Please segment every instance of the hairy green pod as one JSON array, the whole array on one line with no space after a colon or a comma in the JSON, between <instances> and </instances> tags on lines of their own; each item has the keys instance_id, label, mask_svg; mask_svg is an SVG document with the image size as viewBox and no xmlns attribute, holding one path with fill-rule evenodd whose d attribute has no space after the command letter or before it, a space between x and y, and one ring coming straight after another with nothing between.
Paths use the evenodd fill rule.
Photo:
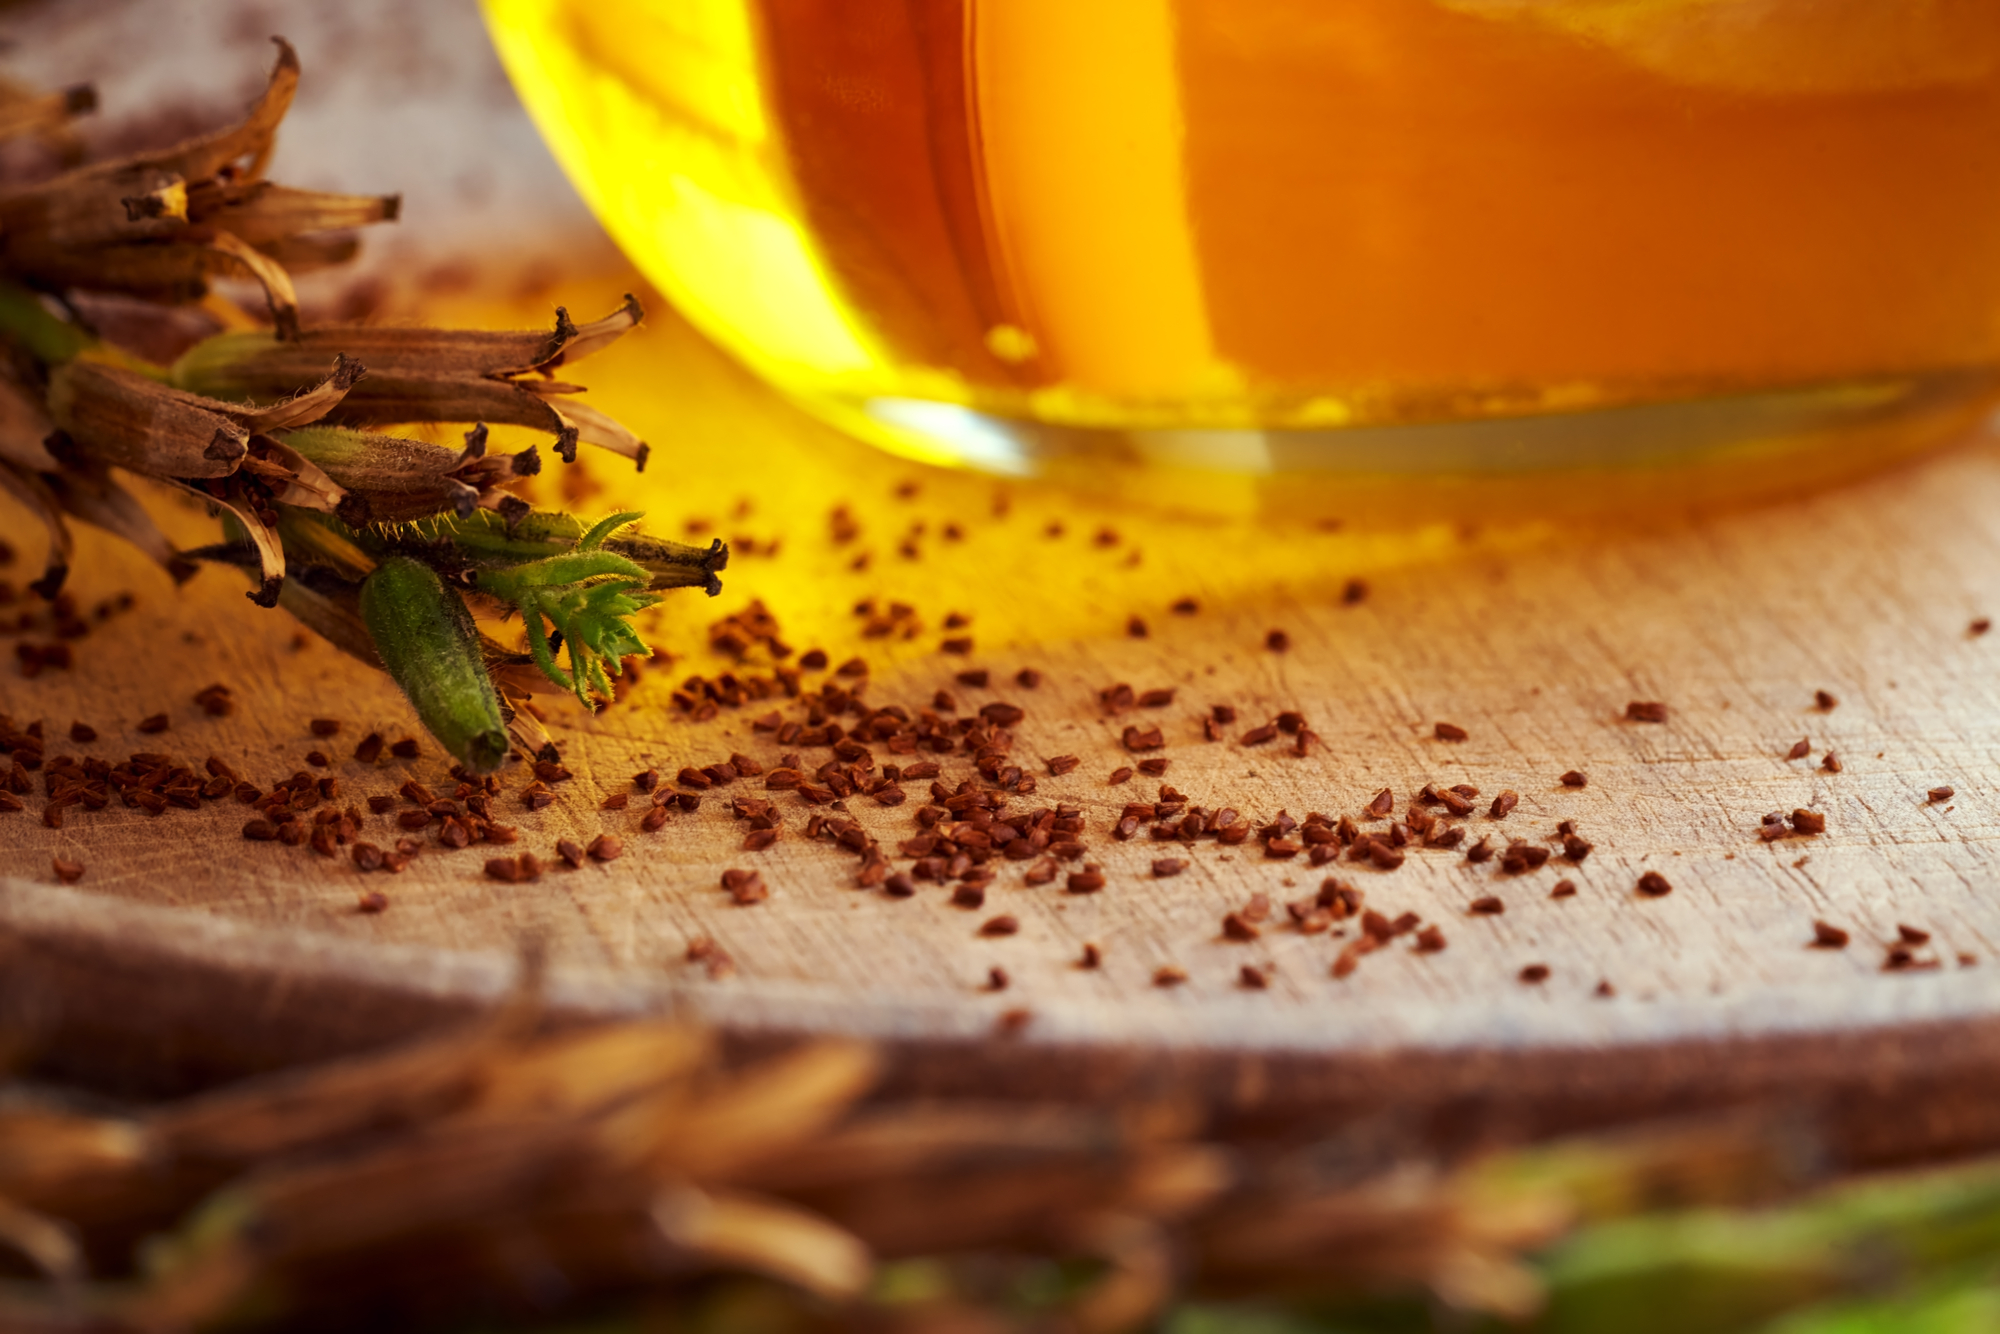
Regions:
<instances>
[{"instance_id":1,"label":"hairy green pod","mask_svg":"<svg viewBox=\"0 0 2000 1334\"><path fill-rule=\"evenodd\" d=\"M587 534L583 524L571 515L559 513L531 513L510 526L502 516L482 509L464 518L442 517L435 521L434 530L479 565L510 565L560 555L583 547ZM642 535L608 536L591 545L626 558L645 570L653 591L682 587L702 587L713 597L722 590L718 572L727 567L729 551L719 538L702 547Z\"/></svg>"},{"instance_id":2,"label":"hairy green pod","mask_svg":"<svg viewBox=\"0 0 2000 1334\"><path fill-rule=\"evenodd\" d=\"M363 582L359 608L383 666L406 694L427 729L453 755L477 773L497 768L508 752L508 737L498 697L485 665L473 620L458 592L445 587L433 569L407 557L390 556Z\"/></svg>"}]
</instances>

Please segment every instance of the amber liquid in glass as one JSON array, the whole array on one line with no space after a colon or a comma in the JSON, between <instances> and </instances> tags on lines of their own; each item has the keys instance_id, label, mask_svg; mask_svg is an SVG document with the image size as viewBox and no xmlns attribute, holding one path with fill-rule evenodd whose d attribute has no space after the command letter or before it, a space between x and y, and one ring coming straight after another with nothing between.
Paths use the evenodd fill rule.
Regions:
<instances>
[{"instance_id":1,"label":"amber liquid in glass","mask_svg":"<svg viewBox=\"0 0 2000 1334\"><path fill-rule=\"evenodd\" d=\"M486 0L500 48L550 141L621 244L696 323L803 400L920 436L968 407L1001 423L1040 424L1044 440L1222 441L1298 439L1394 449L1394 437L1339 432L1609 411L1601 451L1619 449L1618 409L1738 398L1755 405L1741 425L1693 429L1748 439L1928 413L1932 432L1960 425L1989 397L2000 356L2000 3L1955 0L1020 0Z\"/></svg>"}]
</instances>

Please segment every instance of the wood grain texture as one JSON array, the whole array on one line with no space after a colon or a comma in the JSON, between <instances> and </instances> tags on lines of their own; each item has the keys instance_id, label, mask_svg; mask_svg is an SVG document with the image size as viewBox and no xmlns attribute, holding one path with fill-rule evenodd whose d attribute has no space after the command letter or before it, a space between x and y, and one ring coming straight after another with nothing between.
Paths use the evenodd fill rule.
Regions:
<instances>
[{"instance_id":1,"label":"wood grain texture","mask_svg":"<svg viewBox=\"0 0 2000 1334\"><path fill-rule=\"evenodd\" d=\"M751 1042L807 1030L861 1033L899 1044L909 1085L1105 1095L1136 1082L1265 1106L1436 1109L1500 1097L1538 1126L1808 1091L1853 1109L1862 1089L1899 1104L1931 1083L1969 1091L2000 1075L2000 907L1996 855L1997 638L1969 634L1969 620L2000 606L2000 450L1990 438L1866 482L1774 507L1640 528L1559 531L1526 519L1475 530L1359 525L1338 533L1168 519L1016 484L1000 516L992 480L923 471L846 442L781 405L668 318L592 377L597 400L670 449L644 479L596 469L566 485L587 514L633 498L669 534L691 522L753 539L717 601L677 595L652 630L676 661L603 716L551 713L574 778L545 812L520 810L515 769L497 806L545 860L558 837L624 834L623 858L508 886L482 877L483 850L429 848L396 878L237 835L248 811L227 801L151 819L116 804L45 829L34 812L0 817L0 921L15 946L0 987L19 1026L198 1070L241 1068L367 1043L502 990L524 937L545 942L564 1004L579 1014L677 1006ZM1003 862L980 912L953 907L936 885L905 901L854 886L854 857L800 835L807 808L751 779L729 790L779 798L785 833L770 851L747 853L718 793L653 836L599 805L642 768L711 763L738 749L773 764L780 748L749 724L768 702L693 723L668 700L681 677L731 668L706 648L705 625L755 596L772 608L794 646L868 658L870 703L1018 702L1017 757L1080 756L1082 766L1013 805L1078 801L1109 887L1093 896L1022 885L1023 863ZM83 603L128 588L139 603L78 642L79 670L0 676L0 711L46 722L53 753L220 755L262 785L327 749L347 800L392 791L408 775L447 788L440 756L365 766L346 757L363 732L415 730L389 683L253 606L220 570L178 591L113 544L85 535L75 582ZM1452 851L1419 851L1397 871L1309 866L1203 841L1179 878L1148 876L1158 845L1108 836L1122 803L1151 797L1160 779L1107 784L1131 721L1164 728L1169 782L1204 807L1357 815L1373 792L1464 782L1482 790L1469 833L1546 840L1568 818L1596 845L1588 860L1510 877ZM1369 906L1439 924L1450 948L1424 956L1400 941L1336 980L1328 968L1345 941L1270 926L1254 943L1225 941L1220 918L1259 891L1279 902L1311 892L1329 870L1365 889ZM1909 1123L1867 1152L1991 1142L2000 1128L1972 1104ZM1306 759L1235 738L1281 709L1301 710L1324 742ZM868 639L853 604L907 600L925 628L911 639ZM1932 931L1936 971L1881 971L1899 922ZM1173 706L1111 715L1097 697L1111 683L1178 688ZM1825 834L1760 842L1759 816L1801 806L1826 813ZM851 812L889 848L917 831L911 812L854 798ZM769 903L737 908L717 885L729 866L756 867L774 890ZM715 981L683 955L699 935L728 949L738 973ZM972 616L970 658L937 651L947 610ZM209 719L190 698L215 680L237 692L235 715ZM1201 740L1200 713L1217 702L1240 711L1225 742ZM1816 917L1854 933L1845 951L1807 949ZM844 501L864 531L836 543L825 515ZM1625 721L1631 699L1667 701L1666 724ZM163 519L192 543L206 521L167 502ZM78 887L53 887L52 855L85 863ZM996 1038L998 1016L1023 1006L1033 1017L1018 1038ZM1634 892L1648 869L1671 879L1668 898ZM998 912L1021 922L1007 939L976 934ZM78 717L101 734L84 748L60 739ZM1244 963L1271 967L1268 990L1238 984ZM1483 813L1503 788L1521 795L1505 821ZM357 913L360 889L389 894L386 913ZM992 669L990 690L954 682L968 665ZM133 725L164 708L172 729L143 737ZM1075 967L1084 941L1104 947L1102 970ZM308 733L311 717L343 720L331 742ZM1171 990L1149 980L1168 963L1190 976ZM1372 590L1358 606L1339 594L1360 573ZM29 527L11 508L0 520L25 548ZM1439 719L1465 727L1468 741L1435 740ZM1504 916L1467 913L1485 895L1505 901ZM950 783L972 772L963 754L944 759ZM1540 986L1516 980L1531 962L1552 969ZM1023 665L1044 674L1034 691L1011 682Z\"/></svg>"}]
</instances>

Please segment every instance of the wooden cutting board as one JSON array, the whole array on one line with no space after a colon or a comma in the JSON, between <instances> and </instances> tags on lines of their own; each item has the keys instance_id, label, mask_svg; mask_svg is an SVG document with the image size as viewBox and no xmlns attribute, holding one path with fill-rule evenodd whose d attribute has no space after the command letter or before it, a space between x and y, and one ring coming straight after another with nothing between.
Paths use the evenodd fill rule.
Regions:
<instances>
[{"instance_id":1,"label":"wooden cutting board","mask_svg":"<svg viewBox=\"0 0 2000 1334\"><path fill-rule=\"evenodd\" d=\"M1189 1095L1233 1116L1353 1118L1391 1137L1458 1144L1777 1097L1825 1117L1842 1152L1867 1161L1997 1142L1991 1099L2000 1081L1999 641L1967 626L2000 606L2000 451L1990 437L1867 481L1784 504L1640 529L1538 524L1327 530L1152 517L1094 498L919 467L850 443L783 404L669 317L590 365L593 397L655 443L643 478L601 462L550 484L586 513L643 505L656 531L724 536L736 548L721 599L676 594L652 629L671 661L601 717L551 707L571 780L545 811L521 810L519 768L507 771L499 809L546 862L557 839L621 833L624 856L515 886L482 875L485 850L429 847L398 877L238 836L248 811L228 800L152 818L115 804L47 829L31 809L0 819L0 1014L26 1067L164 1088L379 1042L478 1006L512 985L523 940L543 943L558 1004L581 1014L676 1009L753 1045L804 1032L869 1035L898 1054L895 1088L1030 1096ZM1016 750L1040 785L1014 805L1077 802L1108 885L1094 895L1023 884L1024 863L1003 861L981 910L956 907L936 884L902 900L855 885L855 857L802 834L807 807L746 779L650 835L636 829L644 804L600 810L637 773L784 750L751 722L783 699L692 718L670 696L688 675L770 674L711 651L707 626L761 598L795 649L866 659L869 703L1019 704ZM218 755L263 786L327 751L344 801L393 792L407 777L450 788L434 745L414 762L349 758L363 733L411 734L414 721L389 682L248 603L231 574L211 569L179 591L125 550L86 532L72 584L84 608L124 591L137 599L76 643L76 670L0 674L0 711L45 723L52 753ZM1517 876L1454 851L1414 851L1400 870L1311 865L1202 841L1174 879L1148 873L1162 846L1109 833L1125 802L1152 799L1163 780L1201 806L1353 816L1385 786L1401 810L1424 783L1478 787L1469 835L1549 841L1571 819L1594 850ZM1438 925L1449 947L1418 954L1407 936L1332 977L1345 939L1267 924L1254 942L1226 940L1221 919L1260 892L1278 904L1313 892L1330 871L1360 887L1369 906ZM777 797L786 820L775 847L746 853L726 792ZM1110 785L1131 723L1163 729L1167 775ZM1301 712L1322 741L1307 757L1239 737L1285 709ZM854 798L850 813L888 848L917 832L913 811ZM1824 834L1760 841L1760 816L1803 806L1825 813ZM870 637L856 603L908 603L913 636ZM1165 708L1109 711L1099 692L1117 683L1177 692ZM717 880L731 866L761 871L770 901L736 907ZM1932 933L1915 970L1883 971L1902 924ZM40 554L18 509L0 523L24 554L7 576L20 584ZM716 979L685 954L703 936L733 956L735 975ZM186 542L204 541L207 520L163 500L157 508ZM234 714L212 719L191 698L214 681L235 692ZM1223 741L1203 740L1202 717L1217 703L1238 711ZM1847 949L1809 949L1815 918L1850 931ZM1666 723L1627 721L1630 700L1665 701ZM74 888L54 883L55 855L86 866ZM828 513L843 504L861 532L842 542ZM1635 892L1646 871L1669 879L1665 898ZM1485 814L1502 789L1520 796L1504 821ZM978 933L999 913L1019 921L1011 937ZM97 729L88 747L64 740L73 719ZM1058 778L1037 763L1060 754L1082 762ZM164 710L170 730L142 736L138 720ZM953 784L971 773L963 754L941 758ZM388 894L386 912L356 910L367 889ZM952 635L974 638L969 656L938 651ZM1077 966L1085 942L1101 946L1102 968Z\"/></svg>"}]
</instances>

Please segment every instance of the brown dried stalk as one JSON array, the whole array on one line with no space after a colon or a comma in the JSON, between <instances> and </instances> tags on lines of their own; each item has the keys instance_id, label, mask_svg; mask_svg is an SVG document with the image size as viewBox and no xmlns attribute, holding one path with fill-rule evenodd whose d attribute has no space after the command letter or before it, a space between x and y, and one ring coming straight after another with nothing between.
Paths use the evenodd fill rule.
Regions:
<instances>
[{"instance_id":1,"label":"brown dried stalk","mask_svg":"<svg viewBox=\"0 0 2000 1334\"><path fill-rule=\"evenodd\" d=\"M878 1063L865 1046L816 1043L742 1069L725 1064L702 1031L653 1020L544 1033L530 992L482 1023L394 1050L257 1080L133 1117L96 1117L20 1108L0 1112L0 1202L0 1240L37 1256L52 1280L44 1295L15 1300L13 1314L59 1328L64 1315L108 1331L189 1327L375 1303L445 1272L500 1286L520 1281L522 1255L559 1272L578 1293L675 1284L716 1269L760 1274L837 1303L865 1328L876 1258L992 1251L1095 1259L1101 1273L1062 1313L1072 1330L1125 1331L1151 1320L1185 1279L1210 1288L1342 1290L1392 1279L1427 1285L1458 1306L1520 1314L1536 1293L1512 1257L1560 1224L1555 1202L1531 1194L1502 1208L1455 1176L1407 1175L1358 1187L1304 1187L1257 1171L1235 1151L1119 1110L973 1104L865 1105ZM99 1255L141 1215L181 1220L137 1284L82 1283L81 1255Z\"/></svg>"},{"instance_id":2,"label":"brown dried stalk","mask_svg":"<svg viewBox=\"0 0 2000 1334\"><path fill-rule=\"evenodd\" d=\"M316 233L395 218L397 198L326 195L273 187L259 180L272 148L276 129L290 106L301 70L291 45L275 38L280 56L262 96L239 125L156 152L80 168L38 185L0 195L0 268L43 289L119 292L161 301L188 301L204 295L210 275L242 272L262 285L280 332L297 329L297 300L283 264L316 255L337 263L339 247L327 250L297 244Z\"/></svg>"},{"instance_id":3,"label":"brown dried stalk","mask_svg":"<svg viewBox=\"0 0 2000 1334\"><path fill-rule=\"evenodd\" d=\"M250 438L318 421L337 405L363 375L362 365L337 354L308 383L306 391L263 408L208 399L170 387L130 369L103 361L78 359L51 371L47 403L51 418L77 448L93 460L163 479L220 478L235 473L249 452Z\"/></svg>"},{"instance_id":4,"label":"brown dried stalk","mask_svg":"<svg viewBox=\"0 0 2000 1334\"><path fill-rule=\"evenodd\" d=\"M245 333L211 338L178 362L171 372L174 383L198 393L253 402L271 402L287 396L319 374L332 357L343 354L368 366L369 376L324 417L328 425L369 427L411 422L480 422L517 425L548 431L565 461L574 462L579 439L631 458L643 469L648 451L644 443L615 421L572 400L582 387L553 379L554 371L605 348L639 323L643 312L630 295L623 306L602 319L577 327L559 307L554 330L546 334L332 326L276 335Z\"/></svg>"}]
</instances>

